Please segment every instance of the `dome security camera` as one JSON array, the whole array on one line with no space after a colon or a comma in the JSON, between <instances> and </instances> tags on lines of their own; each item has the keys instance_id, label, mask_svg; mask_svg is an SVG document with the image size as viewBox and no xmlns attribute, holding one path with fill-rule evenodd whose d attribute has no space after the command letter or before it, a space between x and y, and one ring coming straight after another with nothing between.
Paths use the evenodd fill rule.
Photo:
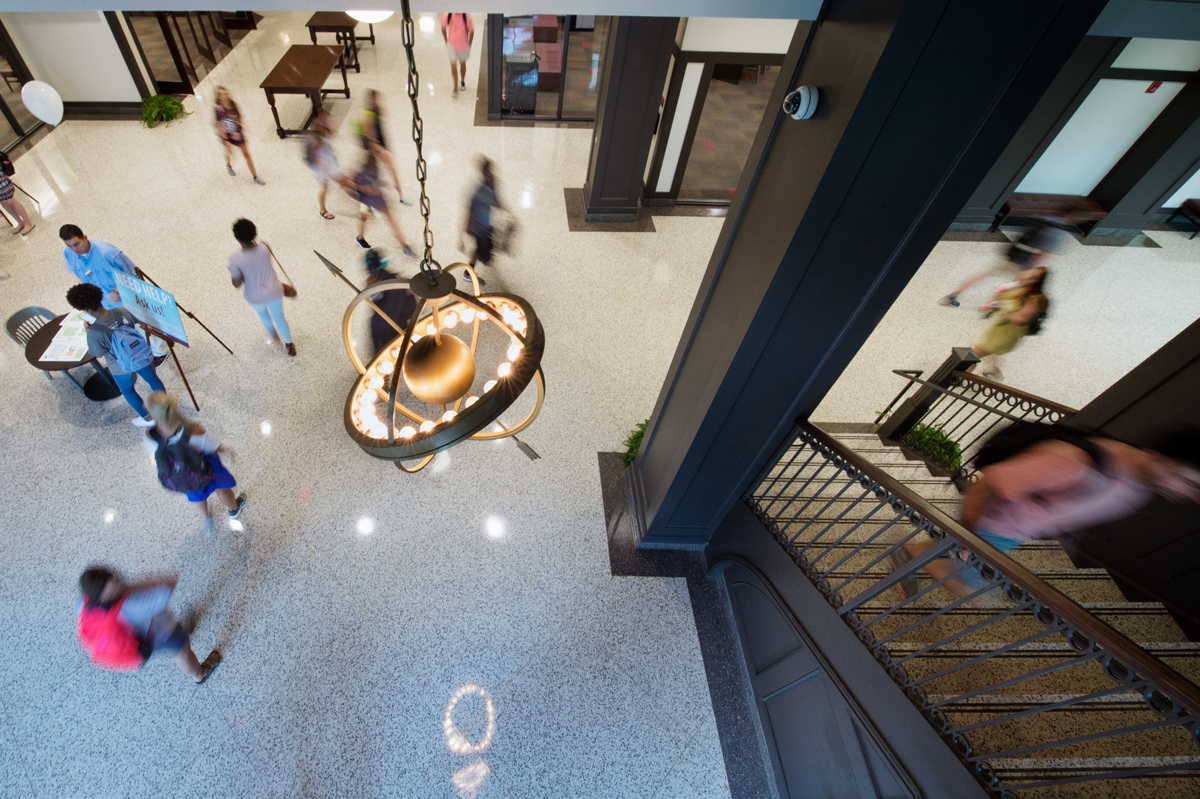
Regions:
<instances>
[{"instance_id":1,"label":"dome security camera","mask_svg":"<svg viewBox=\"0 0 1200 799\"><path fill-rule=\"evenodd\" d=\"M817 88L812 86L803 86L788 93L783 102L783 112L796 120L802 120L811 118L817 109L819 97L819 92Z\"/></svg>"}]
</instances>

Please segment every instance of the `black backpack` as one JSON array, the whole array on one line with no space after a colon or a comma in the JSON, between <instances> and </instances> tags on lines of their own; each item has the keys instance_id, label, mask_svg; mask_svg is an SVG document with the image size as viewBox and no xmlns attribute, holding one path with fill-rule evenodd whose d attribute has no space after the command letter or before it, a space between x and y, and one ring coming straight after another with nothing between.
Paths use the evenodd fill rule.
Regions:
<instances>
[{"instance_id":1,"label":"black backpack","mask_svg":"<svg viewBox=\"0 0 1200 799\"><path fill-rule=\"evenodd\" d=\"M15 166L6 152L0 150L0 169L5 175L10 177L15 175Z\"/></svg>"},{"instance_id":2,"label":"black backpack","mask_svg":"<svg viewBox=\"0 0 1200 799\"><path fill-rule=\"evenodd\" d=\"M1017 421L995 434L986 442L975 456L974 463L975 469L980 470L994 464L1005 460L1040 442L1052 440L1062 441L1083 450L1098 466L1101 456L1100 449L1086 434L1074 431L1058 425L1024 421Z\"/></svg>"},{"instance_id":3,"label":"black backpack","mask_svg":"<svg viewBox=\"0 0 1200 799\"><path fill-rule=\"evenodd\" d=\"M203 454L190 445L191 430L185 428L178 441L168 442L157 430L151 429L150 434L159 444L155 456L160 483L169 490L184 493L189 493L201 490L212 481L212 471L210 463Z\"/></svg>"}]
</instances>

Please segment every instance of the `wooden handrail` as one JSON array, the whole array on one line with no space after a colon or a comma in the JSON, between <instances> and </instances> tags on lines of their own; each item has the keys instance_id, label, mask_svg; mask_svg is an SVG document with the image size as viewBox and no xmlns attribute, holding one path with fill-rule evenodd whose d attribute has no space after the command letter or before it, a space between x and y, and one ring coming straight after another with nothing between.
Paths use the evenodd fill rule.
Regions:
<instances>
[{"instance_id":1,"label":"wooden handrail","mask_svg":"<svg viewBox=\"0 0 1200 799\"><path fill-rule=\"evenodd\" d=\"M964 527L956 520L912 492L903 484L806 420L797 418L796 423L799 428L904 502L968 549L981 560L1010 578L1023 589L1049 607L1064 620L1176 700L1191 713L1200 715L1200 687L1163 662L1149 655L1133 641L1087 611L1074 601L1045 582L1027 568L1009 557Z\"/></svg>"}]
</instances>

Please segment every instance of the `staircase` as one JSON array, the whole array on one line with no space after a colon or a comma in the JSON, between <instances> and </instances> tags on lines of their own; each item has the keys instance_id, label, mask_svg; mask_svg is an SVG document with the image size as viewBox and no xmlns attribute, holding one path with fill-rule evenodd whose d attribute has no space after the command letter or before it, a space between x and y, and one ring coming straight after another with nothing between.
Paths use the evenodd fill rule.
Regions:
<instances>
[{"instance_id":1,"label":"staircase","mask_svg":"<svg viewBox=\"0 0 1200 799\"><path fill-rule=\"evenodd\" d=\"M932 588L905 602L887 557L906 536L942 535L916 502L906 504L900 490L881 494L880 481L853 466L863 460L952 519L958 519L961 496L950 479L933 476L922 461L909 460L898 448L885 446L869 426L836 425L825 435L845 449L846 473L837 473L836 451L812 457L822 442L799 438L750 498L751 506L966 764L998 796L1174 799L1200 796L1200 736L1196 716L1166 690L1161 677L1144 677L1140 668L1096 642L1102 638L1066 621L1053 607L1000 575L995 588L964 602L942 587ZM1038 541L1021 546L1008 555L1033 574L1026 582L1046 584L1192 683L1200 683L1200 644L1188 641L1162 604L1127 601L1105 569L1077 569L1056 541ZM915 509L927 532L916 532L907 511ZM925 590L934 580L919 570L918 585Z\"/></svg>"}]
</instances>

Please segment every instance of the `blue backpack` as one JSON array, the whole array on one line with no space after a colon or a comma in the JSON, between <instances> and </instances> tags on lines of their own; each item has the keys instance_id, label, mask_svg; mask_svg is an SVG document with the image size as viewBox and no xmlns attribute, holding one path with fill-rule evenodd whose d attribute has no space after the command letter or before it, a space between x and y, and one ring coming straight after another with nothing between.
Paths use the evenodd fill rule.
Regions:
<instances>
[{"instance_id":1,"label":"blue backpack","mask_svg":"<svg viewBox=\"0 0 1200 799\"><path fill-rule=\"evenodd\" d=\"M134 328L122 325L118 325L112 332L110 347L111 352L119 367L127 373L133 373L151 364L153 360L153 353L144 336Z\"/></svg>"}]
</instances>

